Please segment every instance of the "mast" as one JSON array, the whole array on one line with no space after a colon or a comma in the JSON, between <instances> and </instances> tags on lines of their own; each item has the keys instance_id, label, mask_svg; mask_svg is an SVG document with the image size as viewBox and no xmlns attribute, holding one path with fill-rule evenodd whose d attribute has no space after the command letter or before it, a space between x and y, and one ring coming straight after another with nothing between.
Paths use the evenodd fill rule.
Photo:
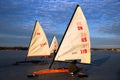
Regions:
<instances>
[{"instance_id":1,"label":"mast","mask_svg":"<svg viewBox=\"0 0 120 80\"><path fill-rule=\"evenodd\" d=\"M58 49L55 54L56 54L53 58L53 59L49 67L49 70L51 68L54 62L56 56L60 47L62 43L66 33L72 20L76 11L79 6L80 5L77 5L73 13L68 25L66 30L65 31L65 32L60 43L58 47Z\"/></svg>"},{"instance_id":2,"label":"mast","mask_svg":"<svg viewBox=\"0 0 120 80\"><path fill-rule=\"evenodd\" d=\"M37 22L37 19L35 22L34 29L33 29L31 38L30 39L29 45L26 56L25 57L25 61L27 61L27 57L30 46L32 40L32 36L33 36L34 32Z\"/></svg>"}]
</instances>

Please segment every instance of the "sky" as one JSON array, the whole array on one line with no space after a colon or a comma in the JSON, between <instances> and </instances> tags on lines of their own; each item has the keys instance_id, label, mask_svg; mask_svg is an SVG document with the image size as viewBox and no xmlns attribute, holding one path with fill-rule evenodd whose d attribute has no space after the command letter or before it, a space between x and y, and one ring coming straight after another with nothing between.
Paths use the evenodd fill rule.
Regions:
<instances>
[{"instance_id":1,"label":"sky","mask_svg":"<svg viewBox=\"0 0 120 80\"><path fill-rule=\"evenodd\" d=\"M52 39L53 35L55 35L58 40L59 43L66 29L72 15L74 11L77 4L81 7L86 18L88 25L90 33L90 37L91 45L92 48L120 48L120 4L120 0L0 0L0 46L25 46L29 47L28 46L30 41L34 26L36 20L38 20L40 23L42 27L45 32L49 42L50 43Z\"/></svg>"}]
</instances>

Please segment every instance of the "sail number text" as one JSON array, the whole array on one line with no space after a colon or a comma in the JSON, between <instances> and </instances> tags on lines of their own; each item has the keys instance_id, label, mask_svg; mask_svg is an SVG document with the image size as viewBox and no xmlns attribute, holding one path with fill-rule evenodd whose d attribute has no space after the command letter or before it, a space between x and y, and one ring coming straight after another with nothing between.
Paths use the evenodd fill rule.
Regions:
<instances>
[{"instance_id":1,"label":"sail number text","mask_svg":"<svg viewBox=\"0 0 120 80\"><path fill-rule=\"evenodd\" d=\"M81 37L81 42L87 42L87 34L86 34L83 27L81 22L80 21L76 23L77 29L79 31L84 31L84 32L79 33L82 34L80 35Z\"/></svg>"},{"instance_id":2,"label":"sail number text","mask_svg":"<svg viewBox=\"0 0 120 80\"><path fill-rule=\"evenodd\" d=\"M83 49L81 50L80 51L81 54L86 54L87 53L87 49Z\"/></svg>"},{"instance_id":3,"label":"sail number text","mask_svg":"<svg viewBox=\"0 0 120 80\"><path fill-rule=\"evenodd\" d=\"M42 47L46 45L48 44L45 42L43 43L42 44L41 42L40 47Z\"/></svg>"}]
</instances>

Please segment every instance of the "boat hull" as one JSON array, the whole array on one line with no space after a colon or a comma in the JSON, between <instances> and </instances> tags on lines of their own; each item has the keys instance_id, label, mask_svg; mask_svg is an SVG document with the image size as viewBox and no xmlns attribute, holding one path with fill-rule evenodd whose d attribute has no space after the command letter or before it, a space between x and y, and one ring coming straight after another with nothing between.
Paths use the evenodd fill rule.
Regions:
<instances>
[{"instance_id":1,"label":"boat hull","mask_svg":"<svg viewBox=\"0 0 120 80\"><path fill-rule=\"evenodd\" d=\"M59 73L66 73L70 71L67 69L62 68L60 69L48 69L37 71L33 72L33 74L37 75L42 74L46 74Z\"/></svg>"}]
</instances>

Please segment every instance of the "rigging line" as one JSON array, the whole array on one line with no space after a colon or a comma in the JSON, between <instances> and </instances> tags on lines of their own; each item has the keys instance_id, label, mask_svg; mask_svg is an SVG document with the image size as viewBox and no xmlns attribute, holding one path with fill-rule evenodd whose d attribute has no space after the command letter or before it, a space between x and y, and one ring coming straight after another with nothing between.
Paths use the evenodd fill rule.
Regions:
<instances>
[{"instance_id":1,"label":"rigging line","mask_svg":"<svg viewBox=\"0 0 120 80\"><path fill-rule=\"evenodd\" d=\"M73 18L75 13L76 13L76 11L79 6L78 4L77 4L75 9L70 20L70 21L64 34L61 41L57 51L54 56L52 61L49 67L49 70L51 68L54 62L54 60L56 56L61 45L66 33L67 33L67 31Z\"/></svg>"}]
</instances>

